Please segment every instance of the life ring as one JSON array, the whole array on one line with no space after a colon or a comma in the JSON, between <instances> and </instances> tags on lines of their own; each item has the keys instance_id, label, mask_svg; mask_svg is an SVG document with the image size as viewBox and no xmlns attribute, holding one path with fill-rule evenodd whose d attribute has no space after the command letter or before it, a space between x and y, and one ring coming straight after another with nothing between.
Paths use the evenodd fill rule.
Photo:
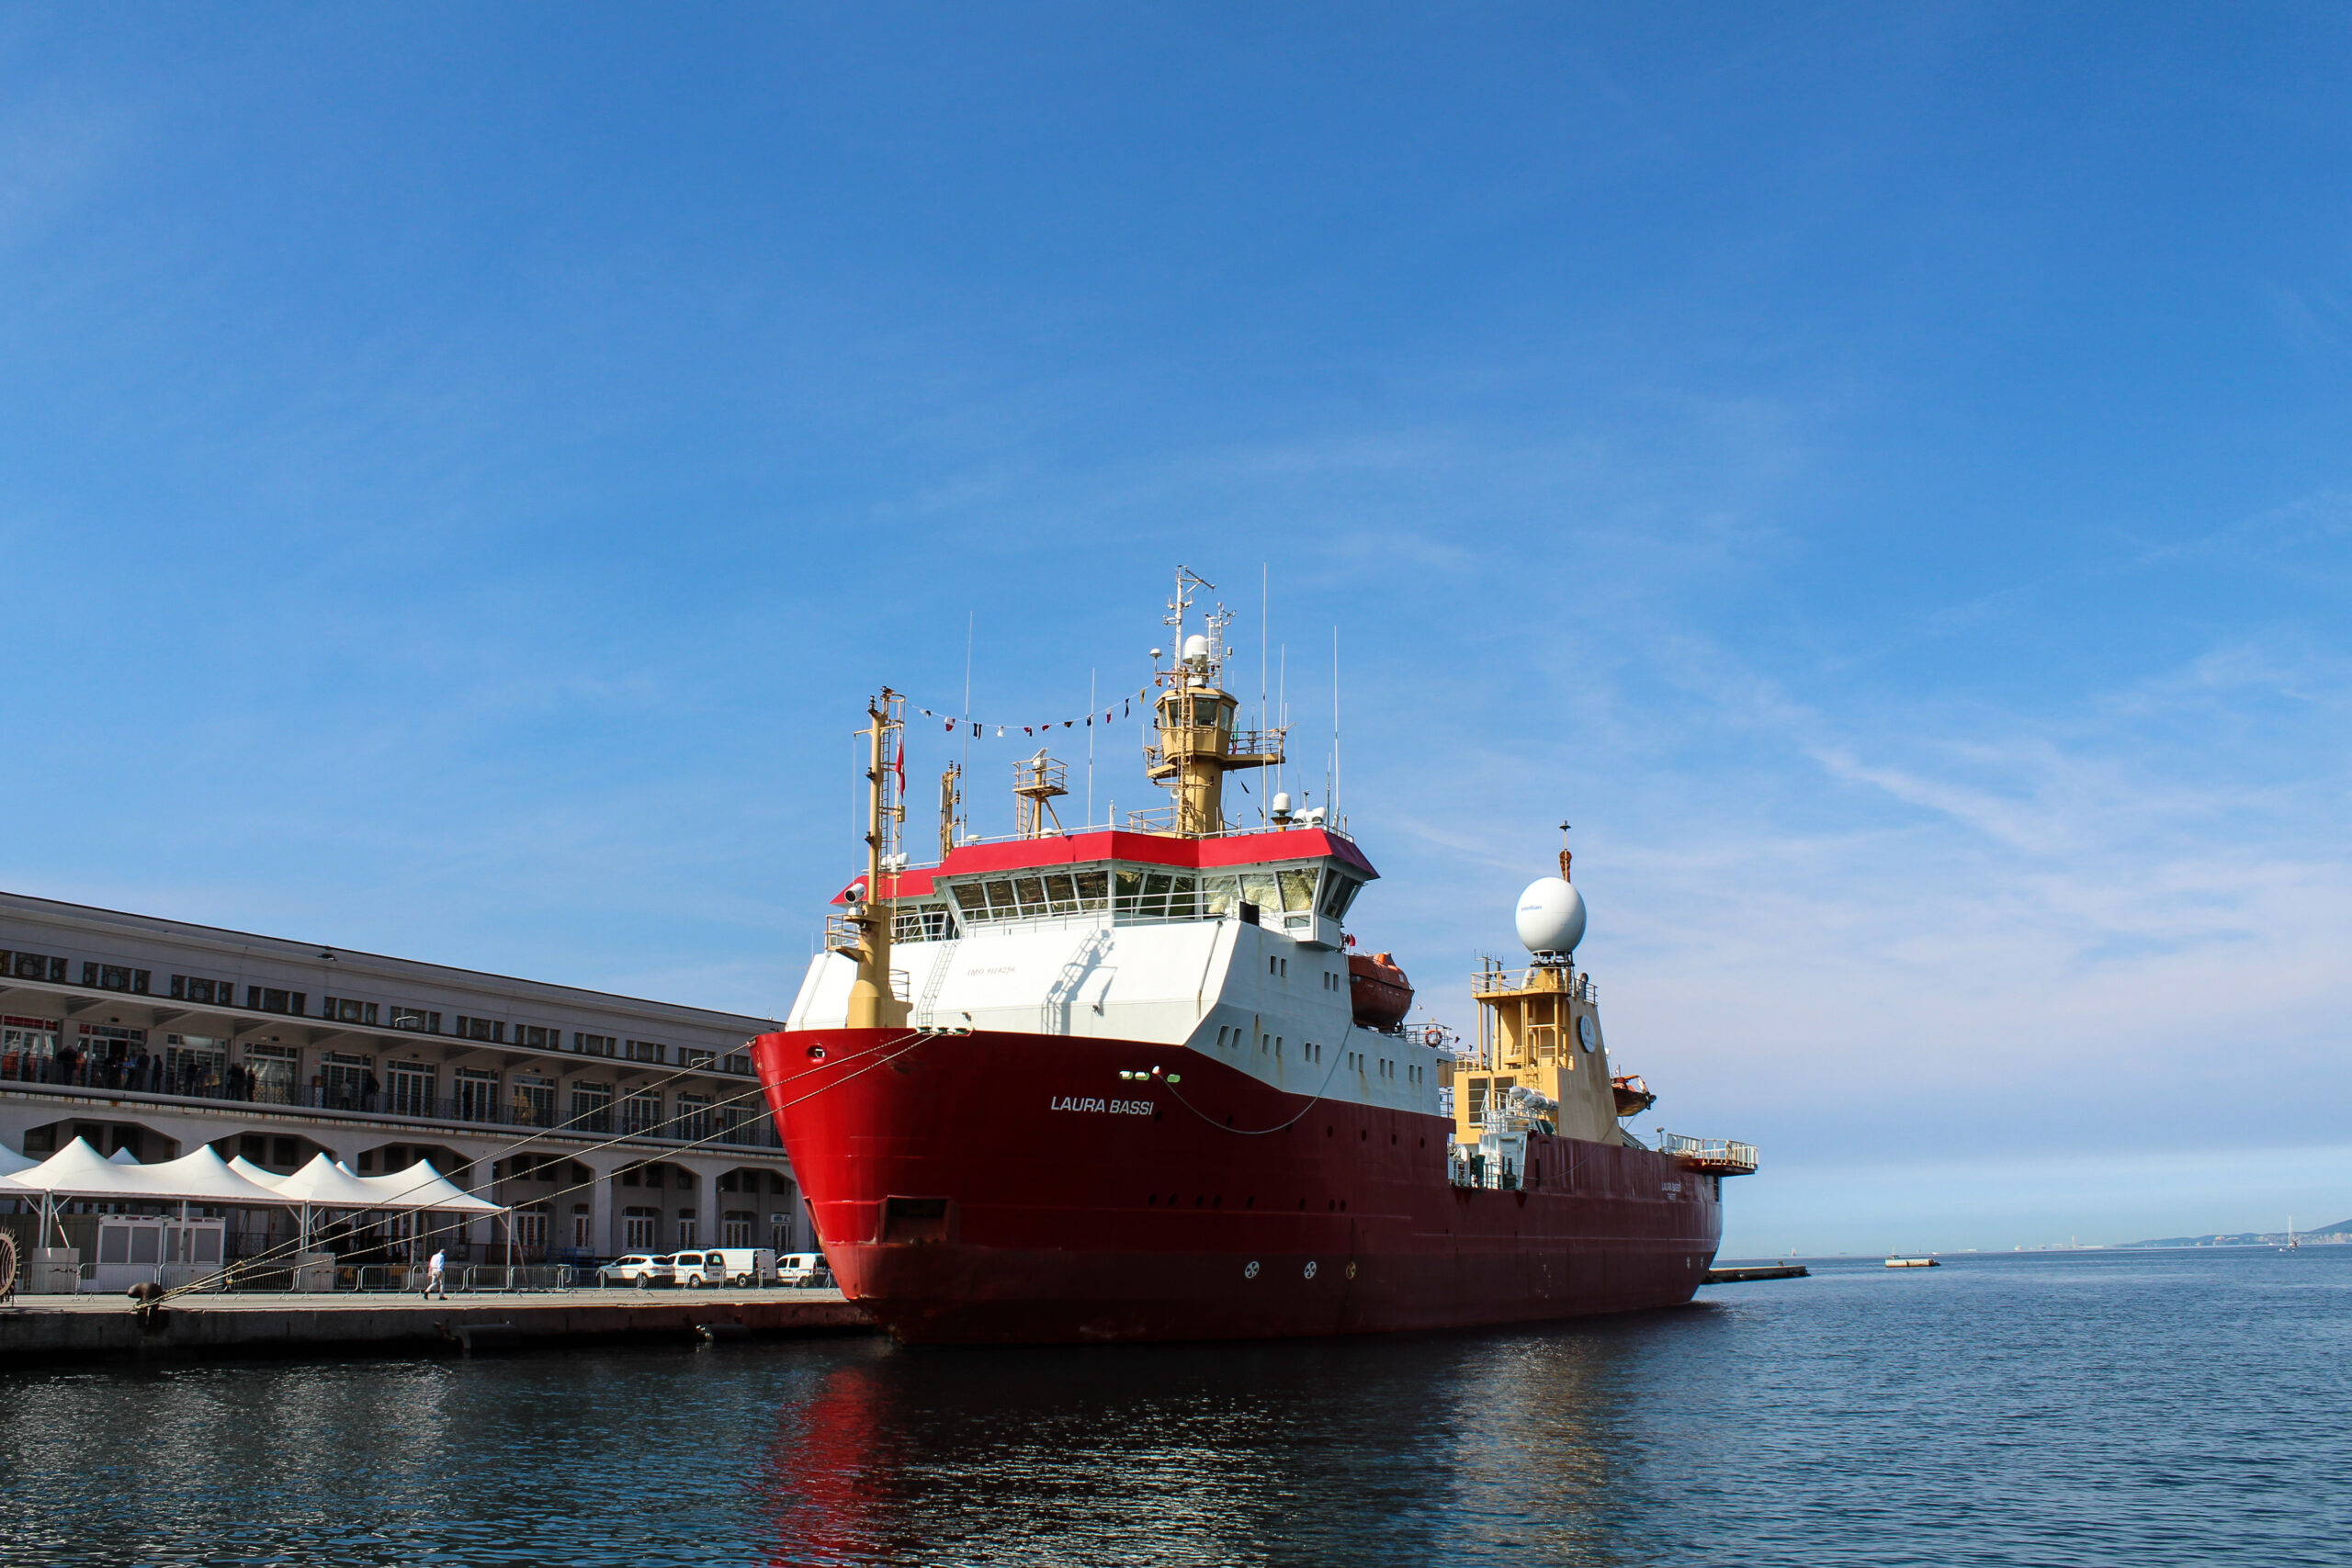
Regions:
<instances>
[{"instance_id":1,"label":"life ring","mask_svg":"<svg viewBox=\"0 0 2352 1568\"><path fill-rule=\"evenodd\" d=\"M1423 1033L1423 1042L1426 1046L1433 1049L1442 1045L1444 1038L1444 1032L1442 1026L1432 1024L1425 1027Z\"/></svg>"}]
</instances>

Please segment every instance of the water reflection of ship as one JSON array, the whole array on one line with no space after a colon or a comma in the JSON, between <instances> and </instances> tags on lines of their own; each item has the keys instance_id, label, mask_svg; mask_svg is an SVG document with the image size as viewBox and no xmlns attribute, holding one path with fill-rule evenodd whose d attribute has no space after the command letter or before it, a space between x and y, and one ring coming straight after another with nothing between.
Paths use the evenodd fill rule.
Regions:
<instances>
[{"instance_id":1,"label":"water reflection of ship","mask_svg":"<svg viewBox=\"0 0 2352 1568\"><path fill-rule=\"evenodd\" d=\"M1458 1555L1468 1519L1487 1518L1526 1560L1611 1565L1626 1540L1630 1465L1639 1448L1630 1364L1647 1326L1603 1334L1549 1328L1498 1338L1394 1340L1372 1348L1301 1345L1167 1348L1146 1357L1020 1350L948 1357L837 1345L821 1352L837 1361L781 1407L763 1469L761 1506L771 1531L765 1561L794 1565L924 1561L1206 1563L1357 1561L1375 1540L1382 1557L1409 1563Z\"/></svg>"},{"instance_id":2,"label":"water reflection of ship","mask_svg":"<svg viewBox=\"0 0 2352 1568\"><path fill-rule=\"evenodd\" d=\"M889 1392L872 1359L859 1359L826 1372L813 1398L786 1404L778 1432L770 1448L763 1481L766 1506L775 1527L777 1548L771 1561L784 1564L853 1562L886 1559L902 1546L920 1543L907 1540L906 1489L918 1472L910 1462L910 1438L904 1412L890 1408Z\"/></svg>"}]
</instances>

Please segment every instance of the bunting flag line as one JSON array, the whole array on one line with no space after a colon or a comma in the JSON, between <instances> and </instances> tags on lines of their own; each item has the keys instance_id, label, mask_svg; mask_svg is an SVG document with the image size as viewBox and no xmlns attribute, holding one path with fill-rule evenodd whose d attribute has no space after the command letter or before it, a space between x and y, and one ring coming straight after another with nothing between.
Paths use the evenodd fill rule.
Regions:
<instances>
[{"instance_id":1,"label":"bunting flag line","mask_svg":"<svg viewBox=\"0 0 2352 1568\"><path fill-rule=\"evenodd\" d=\"M1081 727L1107 726L1134 716L1134 704L1139 700L1146 703L1148 715L1152 689L1148 687L1118 700L1118 704L1097 716L1090 712L1082 716L1035 724L993 723L927 708L917 709L925 717L941 719L944 734L954 735L960 727L968 725L971 738L987 739L989 728L993 728L995 739L1005 739L1012 729L1030 739L1057 728L1067 730Z\"/></svg>"}]
</instances>

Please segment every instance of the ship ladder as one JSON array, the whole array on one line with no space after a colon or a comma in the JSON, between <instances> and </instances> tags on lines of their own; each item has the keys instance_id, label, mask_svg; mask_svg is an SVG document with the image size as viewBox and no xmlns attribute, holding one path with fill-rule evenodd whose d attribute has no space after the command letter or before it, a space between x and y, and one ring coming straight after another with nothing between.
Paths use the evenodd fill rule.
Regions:
<instances>
[{"instance_id":1,"label":"ship ladder","mask_svg":"<svg viewBox=\"0 0 2352 1568\"><path fill-rule=\"evenodd\" d=\"M915 1028L927 1031L934 1028L936 1005L961 939L952 937L944 942L926 978L922 993L913 1010L911 1021Z\"/></svg>"},{"instance_id":2,"label":"ship ladder","mask_svg":"<svg viewBox=\"0 0 2352 1568\"><path fill-rule=\"evenodd\" d=\"M1089 932L1064 964L1048 991L1040 1009L1041 1031L1049 1033L1070 1033L1071 1008L1088 976L1096 968L1098 959L1110 943L1109 932L1098 928Z\"/></svg>"}]
</instances>

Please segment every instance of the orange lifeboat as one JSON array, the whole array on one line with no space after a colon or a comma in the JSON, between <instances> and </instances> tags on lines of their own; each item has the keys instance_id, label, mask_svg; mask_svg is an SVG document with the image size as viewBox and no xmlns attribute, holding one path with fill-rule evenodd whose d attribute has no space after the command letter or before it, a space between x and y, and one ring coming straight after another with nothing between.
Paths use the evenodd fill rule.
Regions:
<instances>
[{"instance_id":1,"label":"orange lifeboat","mask_svg":"<svg viewBox=\"0 0 2352 1568\"><path fill-rule=\"evenodd\" d=\"M1354 1022L1360 1026L1385 1031L1399 1027L1409 1010L1414 993L1409 982L1390 953L1383 952L1368 957L1352 953L1348 957Z\"/></svg>"},{"instance_id":2,"label":"orange lifeboat","mask_svg":"<svg viewBox=\"0 0 2352 1568\"><path fill-rule=\"evenodd\" d=\"M1655 1104L1657 1097L1653 1091L1648 1090L1645 1081L1637 1075L1622 1075L1612 1077L1611 1083L1616 1107L1615 1113L1620 1119L1642 1113Z\"/></svg>"}]
</instances>

